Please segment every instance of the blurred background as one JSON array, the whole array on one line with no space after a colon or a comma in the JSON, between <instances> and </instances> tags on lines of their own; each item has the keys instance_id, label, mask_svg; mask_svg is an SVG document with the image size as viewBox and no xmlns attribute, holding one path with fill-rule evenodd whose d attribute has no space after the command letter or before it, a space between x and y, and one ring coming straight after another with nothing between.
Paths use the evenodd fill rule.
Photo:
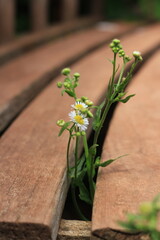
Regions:
<instances>
[{"instance_id":1,"label":"blurred background","mask_svg":"<svg viewBox=\"0 0 160 240\"><path fill-rule=\"evenodd\" d=\"M6 41L14 38L25 33L29 33L41 30L46 28L52 25L66 21L72 20L76 18L81 18L87 16L93 16L98 17L102 20L112 21L117 20L124 20L128 21L137 20L160 20L160 0L0 0L0 42L2 43Z\"/></svg>"}]
</instances>

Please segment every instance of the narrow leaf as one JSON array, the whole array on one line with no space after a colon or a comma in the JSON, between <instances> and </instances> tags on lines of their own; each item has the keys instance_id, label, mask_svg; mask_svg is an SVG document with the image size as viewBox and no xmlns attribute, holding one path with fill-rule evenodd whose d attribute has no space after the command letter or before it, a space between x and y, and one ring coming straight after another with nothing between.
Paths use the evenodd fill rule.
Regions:
<instances>
[{"instance_id":1,"label":"narrow leaf","mask_svg":"<svg viewBox=\"0 0 160 240\"><path fill-rule=\"evenodd\" d=\"M121 158L128 155L128 154L124 155L118 157L114 159L110 159L104 162L100 163L99 164L97 160L96 166L101 167L99 166L104 167L105 167L109 165L113 162L120 158Z\"/></svg>"},{"instance_id":2,"label":"narrow leaf","mask_svg":"<svg viewBox=\"0 0 160 240\"><path fill-rule=\"evenodd\" d=\"M62 128L61 129L58 136L61 136L65 129L67 129L67 127L72 123L70 122L66 122Z\"/></svg>"},{"instance_id":3,"label":"narrow leaf","mask_svg":"<svg viewBox=\"0 0 160 240\"><path fill-rule=\"evenodd\" d=\"M128 101L131 97L135 96L135 94L131 94L133 95L130 95L123 99L121 99L118 101L124 103L128 102Z\"/></svg>"}]
</instances>

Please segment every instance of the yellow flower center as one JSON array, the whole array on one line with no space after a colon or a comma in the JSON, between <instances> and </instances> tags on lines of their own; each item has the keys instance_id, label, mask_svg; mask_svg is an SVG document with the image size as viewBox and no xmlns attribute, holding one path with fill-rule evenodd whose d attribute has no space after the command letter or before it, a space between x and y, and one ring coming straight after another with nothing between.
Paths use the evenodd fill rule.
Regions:
<instances>
[{"instance_id":1,"label":"yellow flower center","mask_svg":"<svg viewBox=\"0 0 160 240\"><path fill-rule=\"evenodd\" d=\"M76 104L75 107L77 110L83 110L84 108L85 107L81 104Z\"/></svg>"},{"instance_id":2,"label":"yellow flower center","mask_svg":"<svg viewBox=\"0 0 160 240\"><path fill-rule=\"evenodd\" d=\"M76 115L74 118L76 122L82 125L84 124L84 120L80 115Z\"/></svg>"}]
</instances>

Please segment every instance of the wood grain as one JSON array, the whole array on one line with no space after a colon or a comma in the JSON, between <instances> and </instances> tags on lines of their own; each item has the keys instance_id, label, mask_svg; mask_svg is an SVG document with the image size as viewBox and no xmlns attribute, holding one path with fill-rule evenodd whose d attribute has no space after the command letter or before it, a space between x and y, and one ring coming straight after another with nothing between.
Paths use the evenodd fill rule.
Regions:
<instances>
[{"instance_id":1,"label":"wood grain","mask_svg":"<svg viewBox=\"0 0 160 240\"><path fill-rule=\"evenodd\" d=\"M56 82L54 82L44 90L22 113L5 133L1 138L0 153L1 151L0 162L0 169L3 169L0 173L0 233L4 240L11 240L10 233L15 237L12 239L20 239L16 236L19 232L23 235L23 239L28 240L32 240L32 229L38 229L35 235L39 239L45 240L44 236L40 234L42 230L46 233L46 239L48 240L52 232L52 239L56 239L61 214L65 200L68 185L66 175L66 144L68 136L66 133L60 138L57 137L59 130L55 124L58 119L68 120L68 114L70 110L70 105L74 103L67 96L61 97L59 89L56 88ZM111 72L111 65L109 61L106 61L106 57L112 58L111 50L104 47L95 51L73 66L73 72L81 72L81 83L78 92L78 96L88 96L95 104L101 97L107 85ZM147 27L140 32L135 33L122 40L128 51L134 51L134 47L143 52L147 51L157 44L159 35L157 31L158 25L151 28ZM24 224L28 224L29 228L28 232L29 236L24 234ZM145 45L143 39L150 36L150 41ZM63 80L60 76L56 81ZM4 223L7 230L4 233ZM133 44L132 39L138 40Z\"/></svg>"},{"instance_id":2,"label":"wood grain","mask_svg":"<svg viewBox=\"0 0 160 240\"><path fill-rule=\"evenodd\" d=\"M160 86L160 72L159 68L160 56L160 51L156 51L158 52L150 59L133 80L128 89L128 93L136 93L136 96L125 105L119 103L109 128L108 134L103 147L102 161L125 154L130 154L106 168L100 169L99 171L95 197L93 213L92 230L94 234L105 239L121 239L121 238L116 237L117 232L112 230L124 231L117 223L118 220L125 220L126 213L136 213L140 204L145 201L150 201L159 193L160 185L160 165L159 161L160 155L160 147L159 149L160 135L159 127L160 121L160 108L159 104L160 98L159 90ZM124 233L120 233L123 239L144 239L144 237L135 236L135 238ZM114 231L115 237L111 236Z\"/></svg>"},{"instance_id":3,"label":"wood grain","mask_svg":"<svg viewBox=\"0 0 160 240\"><path fill-rule=\"evenodd\" d=\"M136 25L125 24L121 23L116 25L115 31L111 31L110 29L105 32L100 31L95 28L91 28L87 30L73 34L70 36L65 36L58 41L42 46L35 50L27 53L11 62L5 65L0 68L0 83L1 87L0 108L0 133L2 134L7 127L13 120L34 97L48 84L58 75L61 69L74 63L79 60L87 54L93 51L97 48L106 43L106 41L118 34L123 33L134 28Z\"/></svg>"}]
</instances>

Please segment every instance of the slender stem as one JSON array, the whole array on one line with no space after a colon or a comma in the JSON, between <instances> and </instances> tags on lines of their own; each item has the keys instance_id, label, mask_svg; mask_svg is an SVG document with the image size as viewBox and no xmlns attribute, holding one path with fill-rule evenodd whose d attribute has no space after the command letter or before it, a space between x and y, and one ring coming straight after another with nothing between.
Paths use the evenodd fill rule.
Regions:
<instances>
[{"instance_id":1,"label":"slender stem","mask_svg":"<svg viewBox=\"0 0 160 240\"><path fill-rule=\"evenodd\" d=\"M78 157L78 150L79 142L79 138L80 137L76 136L76 140L75 153L75 179L77 179L77 171Z\"/></svg>"},{"instance_id":2,"label":"slender stem","mask_svg":"<svg viewBox=\"0 0 160 240\"><path fill-rule=\"evenodd\" d=\"M98 130L95 132L93 144L97 144L98 139L101 129L102 128L107 115L109 110L112 103L113 102L108 101L102 116Z\"/></svg>"},{"instance_id":3,"label":"slender stem","mask_svg":"<svg viewBox=\"0 0 160 240\"><path fill-rule=\"evenodd\" d=\"M70 166L69 165L69 152L70 148L71 138L72 138L71 133L70 134L67 146L67 172L69 173Z\"/></svg>"},{"instance_id":4,"label":"slender stem","mask_svg":"<svg viewBox=\"0 0 160 240\"><path fill-rule=\"evenodd\" d=\"M80 218L81 219L85 221L88 221L88 219L84 216L79 207L77 203L75 191L75 188L74 183L71 183L71 188L72 198L75 209L77 213Z\"/></svg>"},{"instance_id":5,"label":"slender stem","mask_svg":"<svg viewBox=\"0 0 160 240\"><path fill-rule=\"evenodd\" d=\"M118 87L120 83L123 76L124 70L125 70L126 62L125 61L123 65L122 66L122 67L119 77L117 84Z\"/></svg>"},{"instance_id":6,"label":"slender stem","mask_svg":"<svg viewBox=\"0 0 160 240\"><path fill-rule=\"evenodd\" d=\"M85 153L86 160L87 170L89 184L90 194L92 202L93 202L95 190L94 185L93 178L92 174L93 176L93 169L94 165L93 164L93 160L89 153L87 139L85 134L83 137L83 141Z\"/></svg>"}]
</instances>

